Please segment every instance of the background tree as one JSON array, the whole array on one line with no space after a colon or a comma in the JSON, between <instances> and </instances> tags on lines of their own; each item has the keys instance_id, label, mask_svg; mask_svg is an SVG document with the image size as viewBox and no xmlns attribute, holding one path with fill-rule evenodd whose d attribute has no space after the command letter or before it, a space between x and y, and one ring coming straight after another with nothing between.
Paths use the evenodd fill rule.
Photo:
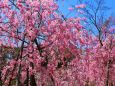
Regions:
<instances>
[{"instance_id":1,"label":"background tree","mask_svg":"<svg viewBox=\"0 0 115 86\"><path fill-rule=\"evenodd\" d=\"M104 40L107 39L110 35L111 33L111 37L113 37L115 32L115 30L113 29L110 31L111 28L115 26L114 20L115 22L114 16L110 15L108 17L107 13L109 9L110 11L110 8L105 5L105 0L101 0L87 1L83 1L79 0L80 3L82 3L80 4L85 3L87 7L83 9L85 10L83 10L84 12L84 16L87 18L86 23L87 23L85 27L84 25L85 28L91 30L94 34L98 36L98 40L99 40L101 46L103 46L104 43L102 43L106 41ZM114 63L114 61L112 58L112 62L109 58L108 61L106 59L105 63L106 64L105 67L107 72L106 73L106 86L110 85L109 84L109 80L110 74L109 75L110 69L111 67L109 66L113 64L111 63ZM107 46L114 46L114 43L112 42L112 38L110 41L111 41L109 45ZM110 48L110 52L112 49L113 48ZM108 34L109 32L109 35Z\"/></svg>"}]
</instances>

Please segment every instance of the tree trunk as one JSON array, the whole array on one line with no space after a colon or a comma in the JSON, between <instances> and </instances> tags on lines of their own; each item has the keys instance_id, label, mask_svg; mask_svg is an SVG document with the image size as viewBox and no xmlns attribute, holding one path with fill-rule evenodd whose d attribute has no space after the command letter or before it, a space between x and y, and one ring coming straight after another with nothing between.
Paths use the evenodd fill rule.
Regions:
<instances>
[{"instance_id":1,"label":"tree trunk","mask_svg":"<svg viewBox=\"0 0 115 86\"><path fill-rule=\"evenodd\" d=\"M110 68L111 60L109 60L107 64L107 67L106 72L107 70L106 75L106 86L109 86L109 76Z\"/></svg>"}]
</instances>

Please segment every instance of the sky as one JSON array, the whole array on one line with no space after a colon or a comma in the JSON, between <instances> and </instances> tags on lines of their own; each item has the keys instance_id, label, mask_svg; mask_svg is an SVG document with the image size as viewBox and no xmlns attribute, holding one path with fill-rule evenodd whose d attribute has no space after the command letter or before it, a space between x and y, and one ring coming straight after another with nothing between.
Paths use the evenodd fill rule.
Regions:
<instances>
[{"instance_id":1,"label":"sky","mask_svg":"<svg viewBox=\"0 0 115 86\"><path fill-rule=\"evenodd\" d=\"M62 0L58 0L58 4L59 4L59 11L61 11L63 15L64 14L65 17L67 18L69 18L69 17L74 17L76 15L77 15L76 12L75 12L76 10L75 11L70 11L70 10L68 10L69 7L74 6L79 3L77 2L78 0L64 0L63 2ZM115 0L105 0L105 5L111 9L107 10L106 13L104 15L107 15L105 16L106 18L108 17L111 16L111 15L115 17ZM92 31L96 34L98 33L97 29L93 28ZM93 0L89 0L89 1L93 1ZM87 2L88 0L86 0ZM108 16L106 17L106 16ZM90 28L89 28L90 29Z\"/></svg>"},{"instance_id":2,"label":"sky","mask_svg":"<svg viewBox=\"0 0 115 86\"><path fill-rule=\"evenodd\" d=\"M67 9L73 5L76 5L77 4L77 0L66 0L62 2L62 0L58 0L59 8L59 9L65 16L70 17L77 14L74 13L76 12L71 12ZM107 15L115 15L115 0L105 0L105 5L111 9L107 11ZM94 0L92 0L92 1L93 1ZM68 16L68 14L69 14L69 15Z\"/></svg>"},{"instance_id":3,"label":"sky","mask_svg":"<svg viewBox=\"0 0 115 86\"><path fill-rule=\"evenodd\" d=\"M106 5L112 9L109 11L109 14L114 14L115 16L115 0L104 0L106 1Z\"/></svg>"}]
</instances>

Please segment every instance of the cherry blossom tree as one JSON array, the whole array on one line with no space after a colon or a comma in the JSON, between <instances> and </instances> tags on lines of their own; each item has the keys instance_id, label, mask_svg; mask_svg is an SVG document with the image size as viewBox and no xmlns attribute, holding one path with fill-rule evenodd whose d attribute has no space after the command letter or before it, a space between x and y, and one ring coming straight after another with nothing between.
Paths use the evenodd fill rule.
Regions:
<instances>
[{"instance_id":1,"label":"cherry blossom tree","mask_svg":"<svg viewBox=\"0 0 115 86\"><path fill-rule=\"evenodd\" d=\"M90 85L99 86L104 86L115 85L115 59L115 53L114 55L115 47L115 38L114 33L112 33L115 29L113 28L107 29L105 34L105 25L102 31L103 38L101 41L101 45L99 38L91 33L93 32L88 31L84 29L81 22L85 21L87 18L77 16L72 18L65 18L64 15L59 12L58 7L55 0L1 0L0 3L0 45L9 46L13 49L17 48L18 51L14 58L10 59L1 69L1 73L0 80L2 80L2 86L10 86L15 83L15 86L92 86ZM76 9L82 9L86 6L83 4L79 5L75 5Z\"/></svg>"}]
</instances>

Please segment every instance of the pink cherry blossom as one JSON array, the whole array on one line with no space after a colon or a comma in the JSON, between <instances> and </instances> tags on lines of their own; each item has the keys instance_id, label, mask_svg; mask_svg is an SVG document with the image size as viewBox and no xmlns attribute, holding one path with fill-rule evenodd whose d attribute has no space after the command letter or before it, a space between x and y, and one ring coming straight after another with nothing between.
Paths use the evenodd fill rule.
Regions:
<instances>
[{"instance_id":1,"label":"pink cherry blossom","mask_svg":"<svg viewBox=\"0 0 115 86\"><path fill-rule=\"evenodd\" d=\"M83 4L79 4L81 5L77 5L74 7L79 8L83 8L87 5Z\"/></svg>"}]
</instances>

